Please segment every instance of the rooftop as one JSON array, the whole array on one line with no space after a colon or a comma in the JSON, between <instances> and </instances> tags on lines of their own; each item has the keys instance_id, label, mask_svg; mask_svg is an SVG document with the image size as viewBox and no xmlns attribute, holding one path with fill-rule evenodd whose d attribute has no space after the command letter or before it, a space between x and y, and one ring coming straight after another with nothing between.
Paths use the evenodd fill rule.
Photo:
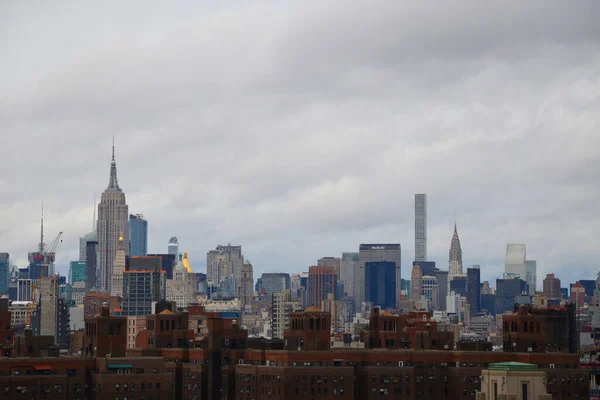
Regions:
<instances>
[{"instance_id":1,"label":"rooftop","mask_svg":"<svg viewBox=\"0 0 600 400\"><path fill-rule=\"evenodd\" d=\"M495 363L489 364L488 369L489 370L512 371L537 371L537 365L533 364L517 362L503 362L499 363Z\"/></svg>"}]
</instances>

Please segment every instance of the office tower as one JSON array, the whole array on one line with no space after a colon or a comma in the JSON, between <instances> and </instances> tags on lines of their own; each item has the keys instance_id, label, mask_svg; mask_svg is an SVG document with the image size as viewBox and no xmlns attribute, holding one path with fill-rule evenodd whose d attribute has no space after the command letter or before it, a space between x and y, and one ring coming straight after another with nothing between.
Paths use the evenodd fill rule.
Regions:
<instances>
[{"instance_id":1,"label":"office tower","mask_svg":"<svg viewBox=\"0 0 600 400\"><path fill-rule=\"evenodd\" d=\"M21 302L26 301L32 301L32 279L17 279L17 301Z\"/></svg>"},{"instance_id":2,"label":"office tower","mask_svg":"<svg viewBox=\"0 0 600 400\"><path fill-rule=\"evenodd\" d=\"M365 267L367 262L374 262L389 261L395 263L395 299L397 300L400 294L401 274L401 244L361 244L359 247L359 267L354 276L354 292L355 306L357 310L361 308L361 303L365 302Z\"/></svg>"},{"instance_id":3,"label":"office tower","mask_svg":"<svg viewBox=\"0 0 600 400\"><path fill-rule=\"evenodd\" d=\"M507 246L505 260L505 272L519 275L520 278L526 281L529 286L529 295L535 294L537 274L537 266L535 260L526 260L526 244L508 244Z\"/></svg>"},{"instance_id":4,"label":"office tower","mask_svg":"<svg viewBox=\"0 0 600 400\"><path fill-rule=\"evenodd\" d=\"M481 296L481 310L483 311L487 311L490 315L495 316L496 314L496 294L482 293Z\"/></svg>"},{"instance_id":5,"label":"office tower","mask_svg":"<svg viewBox=\"0 0 600 400\"><path fill-rule=\"evenodd\" d=\"M207 253L207 279L210 285L217 287L225 278L233 277L234 289L237 291L241 284L241 273L244 260L241 246L233 246L229 244L225 246L221 245L217 246L215 250L212 250ZM239 292L231 293L239 296Z\"/></svg>"},{"instance_id":6,"label":"office tower","mask_svg":"<svg viewBox=\"0 0 600 400\"><path fill-rule=\"evenodd\" d=\"M413 265L419 265L420 268L423 275L433 275L437 272L441 270L440 269L436 267L436 263L433 261L413 261Z\"/></svg>"},{"instance_id":7,"label":"office tower","mask_svg":"<svg viewBox=\"0 0 600 400\"><path fill-rule=\"evenodd\" d=\"M178 257L179 253L178 242L178 238L176 237L171 237L168 242L168 250L167 254L170 254L176 256L174 257Z\"/></svg>"},{"instance_id":8,"label":"office tower","mask_svg":"<svg viewBox=\"0 0 600 400\"><path fill-rule=\"evenodd\" d=\"M476 317L481 310L481 300L480 293L481 289L480 276L480 265L474 265L467 269L467 301L470 307L470 313L471 317Z\"/></svg>"},{"instance_id":9,"label":"office tower","mask_svg":"<svg viewBox=\"0 0 600 400\"><path fill-rule=\"evenodd\" d=\"M448 279L448 271L437 270L429 274L436 277L437 282L438 286L438 305L440 310L445 311L446 309L446 302L445 300L448 293L448 286L449 288Z\"/></svg>"},{"instance_id":10,"label":"office tower","mask_svg":"<svg viewBox=\"0 0 600 400\"><path fill-rule=\"evenodd\" d=\"M100 203L98 207L97 236L98 234L98 266L97 283L98 289L110 292L112 281L112 269L118 245L118 239L122 235L125 243L129 243L129 238L128 207L126 203L126 198L124 193L118 185L116 163L114 153L114 143L113 149L110 173L110 177L108 186L102 194ZM129 247L125 245L125 253L129 256Z\"/></svg>"},{"instance_id":11,"label":"office tower","mask_svg":"<svg viewBox=\"0 0 600 400\"><path fill-rule=\"evenodd\" d=\"M147 256L148 240L148 223L141 213L136 215L130 214L129 219L129 233L130 237L129 246L129 256Z\"/></svg>"},{"instance_id":12,"label":"office tower","mask_svg":"<svg viewBox=\"0 0 600 400\"><path fill-rule=\"evenodd\" d=\"M82 237L80 237L79 260L79 261L86 262L87 260L87 254L88 242L97 242L97 235L96 231L94 231L87 234Z\"/></svg>"},{"instance_id":13,"label":"office tower","mask_svg":"<svg viewBox=\"0 0 600 400\"><path fill-rule=\"evenodd\" d=\"M40 284L40 335L50 335L57 339L58 309L58 302L59 298L58 291L58 278L54 277L42 277Z\"/></svg>"},{"instance_id":14,"label":"office tower","mask_svg":"<svg viewBox=\"0 0 600 400\"><path fill-rule=\"evenodd\" d=\"M422 294L422 280L423 276L419 265L413 265L411 273L411 299L416 303L420 302Z\"/></svg>"},{"instance_id":15,"label":"office tower","mask_svg":"<svg viewBox=\"0 0 600 400\"><path fill-rule=\"evenodd\" d=\"M529 295L534 295L536 291L537 285L536 286L537 280L537 262L534 260L525 260L525 280L528 284L529 290Z\"/></svg>"},{"instance_id":16,"label":"office tower","mask_svg":"<svg viewBox=\"0 0 600 400\"><path fill-rule=\"evenodd\" d=\"M73 284L77 282L86 282L86 265L85 261L70 261L69 278L69 284Z\"/></svg>"},{"instance_id":17,"label":"office tower","mask_svg":"<svg viewBox=\"0 0 600 400\"><path fill-rule=\"evenodd\" d=\"M166 298L166 279L164 270L161 269L162 261L161 257L131 257L129 260L129 269L123 272L123 288L122 315L129 316L143 316L152 314L155 303Z\"/></svg>"},{"instance_id":18,"label":"office tower","mask_svg":"<svg viewBox=\"0 0 600 400\"><path fill-rule=\"evenodd\" d=\"M450 249L449 252L449 279L452 280L454 276L463 275L462 262L462 251L459 236L458 236L456 223L455 223L453 236L452 236Z\"/></svg>"},{"instance_id":19,"label":"office tower","mask_svg":"<svg viewBox=\"0 0 600 400\"><path fill-rule=\"evenodd\" d=\"M186 252L183 259L182 257L173 270L173 279L166 279L166 300L176 302L177 307L184 308L194 301L195 288L194 290L195 283L195 277L193 273L190 273L186 266L187 256Z\"/></svg>"},{"instance_id":20,"label":"office tower","mask_svg":"<svg viewBox=\"0 0 600 400\"><path fill-rule=\"evenodd\" d=\"M320 259L319 258L317 265L318 266L329 266L334 267L336 275L339 280L340 274L340 266L341 262L340 258L332 257L324 257Z\"/></svg>"},{"instance_id":21,"label":"office tower","mask_svg":"<svg viewBox=\"0 0 600 400\"><path fill-rule=\"evenodd\" d=\"M396 274L396 266L394 262L388 261L381 261L377 262L365 262L365 300L375 306L379 306L383 309L395 309L397 300L396 291L396 284L395 280Z\"/></svg>"},{"instance_id":22,"label":"office tower","mask_svg":"<svg viewBox=\"0 0 600 400\"><path fill-rule=\"evenodd\" d=\"M336 297L336 287L337 277L335 274L335 268L326 266L309 266L308 287L308 305L320 308L322 301L327 299L327 295L331 293Z\"/></svg>"},{"instance_id":23,"label":"office tower","mask_svg":"<svg viewBox=\"0 0 600 400\"><path fill-rule=\"evenodd\" d=\"M271 319L272 337L274 338L283 339L284 335L284 331L289 330L290 326L290 316L292 312L302 309L302 306L299 300L292 298L291 291L289 289L278 292L272 294L272 315Z\"/></svg>"},{"instance_id":24,"label":"office tower","mask_svg":"<svg viewBox=\"0 0 600 400\"><path fill-rule=\"evenodd\" d=\"M450 291L454 291L455 293L465 297L467 296L467 276L465 275L461 275L459 276L455 276L449 283L449 289Z\"/></svg>"},{"instance_id":25,"label":"office tower","mask_svg":"<svg viewBox=\"0 0 600 400\"><path fill-rule=\"evenodd\" d=\"M8 289L10 278L10 258L9 253L0 253L0 294L8 294Z\"/></svg>"},{"instance_id":26,"label":"office tower","mask_svg":"<svg viewBox=\"0 0 600 400\"><path fill-rule=\"evenodd\" d=\"M354 297L354 277L355 271L359 268L360 260L359 253L345 252L347 253L342 253L342 257L340 261L340 273L339 280L343 283L344 287L345 294L350 297Z\"/></svg>"},{"instance_id":27,"label":"office tower","mask_svg":"<svg viewBox=\"0 0 600 400\"><path fill-rule=\"evenodd\" d=\"M484 281L481 285L481 295L486 294L493 294L492 289L489 285L489 281Z\"/></svg>"},{"instance_id":28,"label":"office tower","mask_svg":"<svg viewBox=\"0 0 600 400\"><path fill-rule=\"evenodd\" d=\"M422 297L427 299L428 305L430 310L436 310L439 308L438 299L438 285L437 280L435 276L429 276L427 275L422 277Z\"/></svg>"},{"instance_id":29,"label":"office tower","mask_svg":"<svg viewBox=\"0 0 600 400\"><path fill-rule=\"evenodd\" d=\"M148 254L148 257L158 257L162 259L161 264L162 268L165 272L166 276L166 279L173 279L173 271L179 259L180 254Z\"/></svg>"},{"instance_id":30,"label":"office tower","mask_svg":"<svg viewBox=\"0 0 600 400\"><path fill-rule=\"evenodd\" d=\"M246 307L250 307L252 303L254 294L253 267L251 263L246 259L242 267L240 290L239 291L241 308L244 311Z\"/></svg>"},{"instance_id":31,"label":"office tower","mask_svg":"<svg viewBox=\"0 0 600 400\"><path fill-rule=\"evenodd\" d=\"M415 194L415 261L427 261L427 194Z\"/></svg>"},{"instance_id":32,"label":"office tower","mask_svg":"<svg viewBox=\"0 0 600 400\"><path fill-rule=\"evenodd\" d=\"M126 268L126 260L125 249L126 247L123 236L120 236L114 261L112 268L112 281L111 288L110 292L112 296L121 297L123 296L123 274Z\"/></svg>"},{"instance_id":33,"label":"office tower","mask_svg":"<svg viewBox=\"0 0 600 400\"><path fill-rule=\"evenodd\" d=\"M496 314L502 314L508 311L513 311L515 303L519 303L520 296L528 293L528 286L526 282L519 277L519 275L511 273L505 273L502 279L496 279Z\"/></svg>"},{"instance_id":34,"label":"office tower","mask_svg":"<svg viewBox=\"0 0 600 400\"><path fill-rule=\"evenodd\" d=\"M98 287L97 277L98 267L98 257L97 253L98 247L98 241L86 241L86 291L90 291Z\"/></svg>"},{"instance_id":35,"label":"office tower","mask_svg":"<svg viewBox=\"0 0 600 400\"><path fill-rule=\"evenodd\" d=\"M277 292L281 292L287 289L291 289L291 279L288 273L263 273L260 279L260 283L257 290L265 295L269 296Z\"/></svg>"},{"instance_id":36,"label":"office tower","mask_svg":"<svg viewBox=\"0 0 600 400\"><path fill-rule=\"evenodd\" d=\"M561 299L560 287L561 283L560 279L556 278L554 274L547 274L546 278L543 281L543 292L548 299Z\"/></svg>"}]
</instances>

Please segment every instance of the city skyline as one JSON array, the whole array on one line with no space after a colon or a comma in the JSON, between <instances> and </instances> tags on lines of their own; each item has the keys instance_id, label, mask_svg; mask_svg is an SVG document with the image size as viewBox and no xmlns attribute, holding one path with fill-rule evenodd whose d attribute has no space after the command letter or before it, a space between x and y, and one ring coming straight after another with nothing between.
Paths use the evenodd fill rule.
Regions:
<instances>
[{"instance_id":1,"label":"city skyline","mask_svg":"<svg viewBox=\"0 0 600 400\"><path fill-rule=\"evenodd\" d=\"M148 253L166 253L168 239L176 234L196 273L206 271L205 253L219 245L242 245L257 278L264 272L302 272L322 257L357 251L360 243L402 243L402 277L409 277L414 251L414 193L427 193L427 257L444 270L455 215L465 256L462 266L481 265L482 281L502 276L506 244L526 243L530 257L537 261L537 285L550 272L564 283L597 276L600 216L597 210L600 157L597 153L598 110L599 29L588 8L536 3L526 10L498 4L480 5L470 12L442 5L447 20L440 23L423 5L350 8L341 14L307 5L301 19L294 11L260 5L255 8L151 8L123 6L123 19L114 19L111 30L120 33L118 42L99 22L115 16L101 4L42 10L18 4L0 18L8 28L0 43L9 55L0 68L6 92L0 106L1 147L7 151L0 161L4 191L0 211L0 251L10 253L12 262L25 267L27 254L37 248L39 204L44 201L47 238L65 232L56 256L58 272L67 276L69 262L78 259L79 238L89 233L90 200L105 187L111 136L116 136L120 177L131 213L143 213L150 223ZM49 158L22 156L43 138ZM435 26L446 31L445 38L432 42L422 26ZM353 33L357 24L381 34L359 38ZM479 38L475 15L490 28L484 42ZM203 39L208 31L221 38L219 46ZM79 31L75 42L62 40L72 29ZM31 66L41 56L46 61L33 72ZM540 21L539 31L531 28L530 20ZM239 20L254 29L239 29ZM366 142L382 146L370 151Z\"/></svg>"}]
</instances>

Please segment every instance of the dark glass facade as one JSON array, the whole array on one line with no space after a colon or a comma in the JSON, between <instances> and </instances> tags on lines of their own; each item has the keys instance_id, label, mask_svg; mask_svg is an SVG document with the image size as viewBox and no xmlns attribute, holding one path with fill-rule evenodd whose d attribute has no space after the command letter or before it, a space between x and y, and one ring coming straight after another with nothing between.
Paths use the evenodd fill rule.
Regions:
<instances>
[{"instance_id":1,"label":"dark glass facade","mask_svg":"<svg viewBox=\"0 0 600 400\"><path fill-rule=\"evenodd\" d=\"M454 277L450 283L450 291L454 291L455 293L465 297L467 296L467 278L462 276L456 276L458 277Z\"/></svg>"},{"instance_id":2,"label":"dark glass facade","mask_svg":"<svg viewBox=\"0 0 600 400\"><path fill-rule=\"evenodd\" d=\"M470 307L471 317L475 316L481 311L480 296L480 290L481 286L480 277L480 268L467 268L467 301Z\"/></svg>"},{"instance_id":3,"label":"dark glass facade","mask_svg":"<svg viewBox=\"0 0 600 400\"><path fill-rule=\"evenodd\" d=\"M379 306L385 309L391 308L392 309L396 308L396 263L389 261L382 261L378 262L365 262L365 300L372 303L373 306Z\"/></svg>"}]
</instances>

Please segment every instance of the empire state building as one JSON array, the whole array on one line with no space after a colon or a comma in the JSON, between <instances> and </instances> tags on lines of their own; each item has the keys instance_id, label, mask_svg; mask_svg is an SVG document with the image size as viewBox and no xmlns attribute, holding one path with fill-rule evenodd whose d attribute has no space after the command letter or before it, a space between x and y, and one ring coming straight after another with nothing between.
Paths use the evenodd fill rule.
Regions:
<instances>
[{"instance_id":1,"label":"empire state building","mask_svg":"<svg viewBox=\"0 0 600 400\"><path fill-rule=\"evenodd\" d=\"M112 276L113 265L121 234L124 242L128 245L129 239L128 208L126 201L125 194L118 185L116 163L114 153L114 144L113 142L112 153L112 157L110 173L110 178L108 186L101 196L101 200L98 206L97 234L98 246L98 289L104 291L111 292ZM129 245L124 246L126 256L129 255Z\"/></svg>"}]
</instances>

